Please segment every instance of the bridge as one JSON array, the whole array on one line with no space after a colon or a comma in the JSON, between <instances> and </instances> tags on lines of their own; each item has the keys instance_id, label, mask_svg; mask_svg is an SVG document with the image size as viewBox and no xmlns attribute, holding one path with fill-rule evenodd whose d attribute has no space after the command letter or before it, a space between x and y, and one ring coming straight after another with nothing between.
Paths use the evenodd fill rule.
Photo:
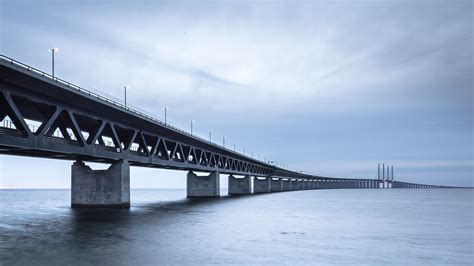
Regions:
<instances>
[{"instance_id":1,"label":"bridge","mask_svg":"<svg viewBox=\"0 0 474 266\"><path fill-rule=\"evenodd\" d=\"M219 175L224 174L228 175L229 195L236 195L314 189L440 188L440 186L418 184L394 181L387 167L387 176L383 165L383 174L378 174L377 178L362 179L329 177L313 175L297 172L265 162L216 144L113 100L53 76L0 54L0 149L0 154L69 160L74 161L71 170L71 207L130 207L130 166L161 168L187 171L187 197L220 197ZM84 162L95 162L112 164L107 170L93 170ZM205 175L198 175L194 172L208 173Z\"/></svg>"}]
</instances>

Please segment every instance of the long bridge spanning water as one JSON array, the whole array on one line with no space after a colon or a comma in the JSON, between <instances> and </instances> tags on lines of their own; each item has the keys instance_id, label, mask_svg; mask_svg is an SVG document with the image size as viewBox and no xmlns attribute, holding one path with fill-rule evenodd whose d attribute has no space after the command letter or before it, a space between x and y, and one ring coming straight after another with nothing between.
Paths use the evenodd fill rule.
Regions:
<instances>
[{"instance_id":1,"label":"long bridge spanning water","mask_svg":"<svg viewBox=\"0 0 474 266\"><path fill-rule=\"evenodd\" d=\"M245 155L215 144L134 109L2 55L0 55L0 143L0 154L71 160L75 161L72 166L71 177L71 206L76 207L109 206L114 207L130 207L130 166L136 166L182 170L187 171L187 197L218 197L220 192L219 178L220 174L229 175L229 194L233 195L315 189L439 188L441 186L418 184L394 181L388 169L376 178L360 179L317 176L289 170ZM83 162L95 162L112 164L107 170L93 170ZM203 172L209 174L199 176L194 172Z\"/></svg>"}]
</instances>

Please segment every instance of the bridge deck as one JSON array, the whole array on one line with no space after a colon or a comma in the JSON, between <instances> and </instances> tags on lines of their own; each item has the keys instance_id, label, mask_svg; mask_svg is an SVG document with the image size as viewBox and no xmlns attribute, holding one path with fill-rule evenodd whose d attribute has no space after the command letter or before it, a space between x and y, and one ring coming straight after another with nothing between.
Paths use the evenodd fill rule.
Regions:
<instances>
[{"instance_id":1,"label":"bridge deck","mask_svg":"<svg viewBox=\"0 0 474 266\"><path fill-rule=\"evenodd\" d=\"M13 128L3 128L0 133L0 153L28 156L50 157L60 159L78 159L99 162L111 162L119 160L128 160L132 165L208 172L218 170L223 173L236 174L249 174L257 176L266 176L270 175L290 177L315 179L324 177L308 175L277 167L212 143L133 109L89 91L1 55L0 60L0 115L2 120L7 116L12 120ZM40 122L36 129L32 130L25 119ZM111 143L104 143L104 139L108 139Z\"/></svg>"}]
</instances>

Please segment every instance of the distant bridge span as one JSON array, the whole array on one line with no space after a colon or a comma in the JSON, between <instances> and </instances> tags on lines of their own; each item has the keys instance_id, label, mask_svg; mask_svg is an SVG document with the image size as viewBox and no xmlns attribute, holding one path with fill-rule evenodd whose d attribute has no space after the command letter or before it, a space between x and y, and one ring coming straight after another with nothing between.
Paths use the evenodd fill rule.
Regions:
<instances>
[{"instance_id":1,"label":"distant bridge span","mask_svg":"<svg viewBox=\"0 0 474 266\"><path fill-rule=\"evenodd\" d=\"M4 154L70 160L76 160L72 167L72 206L107 206L128 207L130 202L129 189L129 165L182 170L189 171L187 183L188 197L219 196L219 174L229 174L229 194L248 194L252 192L252 177L260 177L254 179L253 188L254 193L306 189L341 188L378 188L391 186L393 180L363 179L345 179L304 174L279 167L250 157L218 145L112 100L2 55L0 55L0 122L0 154ZM113 164L108 170L91 170L83 161L108 163ZM400 187L440 187L399 182ZM194 171L212 173L208 176L195 176ZM233 175L243 175L245 178L237 178Z\"/></svg>"}]
</instances>

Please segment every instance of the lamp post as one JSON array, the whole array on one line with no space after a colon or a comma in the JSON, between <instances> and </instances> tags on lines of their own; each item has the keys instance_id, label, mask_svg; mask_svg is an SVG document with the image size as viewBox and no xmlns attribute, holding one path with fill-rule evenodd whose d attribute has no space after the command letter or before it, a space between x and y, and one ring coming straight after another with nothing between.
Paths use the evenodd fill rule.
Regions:
<instances>
[{"instance_id":1,"label":"lamp post","mask_svg":"<svg viewBox=\"0 0 474 266\"><path fill-rule=\"evenodd\" d=\"M165 121L165 126L167 123L167 110L170 108L168 107L164 107Z\"/></svg>"},{"instance_id":2,"label":"lamp post","mask_svg":"<svg viewBox=\"0 0 474 266\"><path fill-rule=\"evenodd\" d=\"M55 73L55 53L59 51L59 49L57 48L52 48L48 50L51 52L52 56L52 76L54 79Z\"/></svg>"},{"instance_id":3,"label":"lamp post","mask_svg":"<svg viewBox=\"0 0 474 266\"><path fill-rule=\"evenodd\" d=\"M193 125L195 121L193 120L190 121L191 129L191 135L193 135Z\"/></svg>"},{"instance_id":4,"label":"lamp post","mask_svg":"<svg viewBox=\"0 0 474 266\"><path fill-rule=\"evenodd\" d=\"M123 89L124 87L124 106L127 107L127 90L128 86L124 86Z\"/></svg>"},{"instance_id":5,"label":"lamp post","mask_svg":"<svg viewBox=\"0 0 474 266\"><path fill-rule=\"evenodd\" d=\"M209 132L209 142L212 142L212 131L214 130L210 129Z\"/></svg>"},{"instance_id":6,"label":"lamp post","mask_svg":"<svg viewBox=\"0 0 474 266\"><path fill-rule=\"evenodd\" d=\"M225 147L225 136L223 136L223 147Z\"/></svg>"}]
</instances>

